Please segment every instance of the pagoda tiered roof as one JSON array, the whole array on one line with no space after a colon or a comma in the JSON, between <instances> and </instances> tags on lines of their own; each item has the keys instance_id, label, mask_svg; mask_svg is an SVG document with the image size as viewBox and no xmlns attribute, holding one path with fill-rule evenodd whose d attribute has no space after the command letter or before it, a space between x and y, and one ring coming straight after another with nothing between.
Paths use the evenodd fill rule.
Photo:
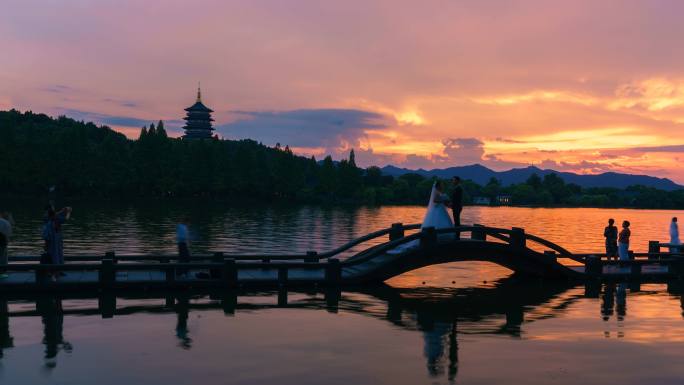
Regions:
<instances>
[{"instance_id":1,"label":"pagoda tiered roof","mask_svg":"<svg viewBox=\"0 0 684 385\"><path fill-rule=\"evenodd\" d=\"M184 139L207 139L212 138L212 132L214 129L211 122L215 120L211 116L212 110L203 104L201 98L201 91L198 86L197 98L195 103L191 106L184 109L187 112L186 117L182 118L187 122L183 128L185 131Z\"/></svg>"}]
</instances>

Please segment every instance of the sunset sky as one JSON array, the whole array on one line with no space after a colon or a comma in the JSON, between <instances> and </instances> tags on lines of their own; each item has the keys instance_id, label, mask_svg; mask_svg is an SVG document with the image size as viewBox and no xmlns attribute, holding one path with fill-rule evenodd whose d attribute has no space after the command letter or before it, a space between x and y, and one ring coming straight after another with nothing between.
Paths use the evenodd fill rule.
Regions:
<instances>
[{"instance_id":1,"label":"sunset sky","mask_svg":"<svg viewBox=\"0 0 684 385\"><path fill-rule=\"evenodd\" d=\"M445 1L373 1L47 0L3 0L0 12L0 109L30 110L103 123L134 138L142 125L163 119L174 136L181 135L183 109L194 102L197 83L201 80L204 102L214 110L219 135L230 139L251 138L273 146L277 141L301 154L340 158L354 147L361 166L394 164L398 166L432 168L479 163L498 170L529 165L585 173L615 171L663 176L684 184L684 12L684 1Z\"/></svg>"}]
</instances>

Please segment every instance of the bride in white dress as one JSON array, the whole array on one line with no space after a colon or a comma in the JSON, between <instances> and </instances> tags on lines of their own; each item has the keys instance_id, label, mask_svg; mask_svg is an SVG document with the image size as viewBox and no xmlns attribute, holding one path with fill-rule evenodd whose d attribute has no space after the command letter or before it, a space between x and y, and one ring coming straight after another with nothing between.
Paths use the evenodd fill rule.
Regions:
<instances>
[{"instance_id":1,"label":"bride in white dress","mask_svg":"<svg viewBox=\"0 0 684 385\"><path fill-rule=\"evenodd\" d=\"M427 211L422 223L421 228L422 229L429 227L433 227L436 229L452 228L454 225L453 220L447 209L447 205L449 204L449 199L446 193L443 192L442 182L436 181L433 186Z\"/></svg>"},{"instance_id":2,"label":"bride in white dress","mask_svg":"<svg viewBox=\"0 0 684 385\"><path fill-rule=\"evenodd\" d=\"M443 191L442 182L436 181L433 185L427 210L422 223L421 230L432 226L436 229L453 228L454 226L453 220L447 209L449 202L448 196ZM406 250L419 246L419 240L413 240L388 251L389 254L400 254ZM454 235L453 233L439 235L439 239L453 239Z\"/></svg>"}]
</instances>

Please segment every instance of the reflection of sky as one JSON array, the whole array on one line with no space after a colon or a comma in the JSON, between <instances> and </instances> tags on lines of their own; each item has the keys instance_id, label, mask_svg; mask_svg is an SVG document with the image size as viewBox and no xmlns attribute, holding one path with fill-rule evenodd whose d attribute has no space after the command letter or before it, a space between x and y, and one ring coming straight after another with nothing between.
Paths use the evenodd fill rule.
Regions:
<instances>
[{"instance_id":1,"label":"reflection of sky","mask_svg":"<svg viewBox=\"0 0 684 385\"><path fill-rule=\"evenodd\" d=\"M162 384L183 382L184 377L207 384L232 383L262 383L276 377L282 383L318 384L371 383L413 384L434 383L492 383L533 384L612 383L616 381L625 385L648 383L677 383L684 374L679 363L682 352L682 294L669 295L666 290L675 288L660 284L642 285L638 293L625 286L627 310L622 320L601 318L601 298L587 298L583 287L550 291L542 285L516 286L499 282L500 288L461 289L432 296L430 291L381 291L377 294L342 292L337 313L328 312L322 293L289 293L288 308L273 308L279 300L271 293L240 294L236 313L226 317L218 300L199 296L170 303L164 299L117 299L118 314L112 319L102 319L97 312L98 300L62 300L63 307L36 305L33 301L12 302L9 307L10 321L5 323L7 312L0 311L0 336L13 338L13 346L5 345L0 363L0 379L9 383L48 384L66 382L76 385L91 383L94 373L100 374L102 384L131 383ZM58 351L49 372L36 370L43 365L44 344L55 344L67 339L73 347ZM522 310L520 333L509 333L505 327L508 312ZM401 310L398 317L389 318L390 306ZM43 328L45 319L53 320L50 331ZM518 296L505 303L511 292ZM43 332L50 334L41 342ZM389 296L389 302L378 297Z\"/></svg>"},{"instance_id":2,"label":"reflection of sky","mask_svg":"<svg viewBox=\"0 0 684 385\"><path fill-rule=\"evenodd\" d=\"M112 250L119 254L176 253L175 226L180 216L189 215L191 222L189 226L192 238L191 251L198 253L221 251L228 253L300 253L310 250L322 252L335 248L355 238L389 226L394 222L419 223L423 218L426 208L418 206L399 206L348 208L327 208L308 206L295 207L277 206L232 207L225 205L176 202L172 205L144 203L120 206L112 202L103 205L71 200L68 204L74 207L73 220L64 227L67 254L98 255ZM528 233L540 236L576 252L596 252L604 249L603 229L609 217L614 217L618 223L625 219L630 220L632 232L631 249L646 252L649 240L669 241L669 223L672 216L678 215L678 211L662 210L595 209L588 208L544 209L501 207L470 207L464 208L462 216L464 224L478 223L502 228L523 227ZM21 202L10 202L5 205L13 211L16 223L15 232L9 252L15 255L38 254L42 244L40 240L41 210ZM380 238L374 242L387 240Z\"/></svg>"},{"instance_id":3,"label":"reflection of sky","mask_svg":"<svg viewBox=\"0 0 684 385\"><path fill-rule=\"evenodd\" d=\"M142 124L164 119L173 135L180 135L182 109L192 103L197 81L202 81L206 103L216 110L218 133L229 138L251 137L267 144L284 143L302 153L340 157L353 146L362 165L394 163L411 167L447 166L479 162L498 169L531 163L559 169L592 173L611 170L669 176L684 184L684 174L676 165L683 151L684 139L680 133L684 118L684 54L675 48L684 32L680 18L684 5L677 1L550 2L538 0L519 2L442 2L376 1L316 2L308 0L251 2L197 0L190 7L186 1L81 1L5 0L0 18L0 65L0 107L69 115L110 125L134 137Z\"/></svg>"}]
</instances>

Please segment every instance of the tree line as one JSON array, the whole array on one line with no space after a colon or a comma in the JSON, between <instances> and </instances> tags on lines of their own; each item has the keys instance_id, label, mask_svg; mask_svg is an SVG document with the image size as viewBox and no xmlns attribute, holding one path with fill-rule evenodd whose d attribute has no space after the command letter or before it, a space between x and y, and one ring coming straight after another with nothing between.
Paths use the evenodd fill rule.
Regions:
<instances>
[{"instance_id":1,"label":"tree line","mask_svg":"<svg viewBox=\"0 0 684 385\"><path fill-rule=\"evenodd\" d=\"M407 174L397 177L384 175L379 167L358 168L353 149L346 160L334 161L329 155L320 162L313 157L296 156L287 146L269 147L252 140L185 140L168 137L162 121L143 128L137 140L131 140L108 127L77 121L63 116L52 118L44 114L12 110L0 112L0 175L0 194L42 196L52 187L65 196L122 199L172 197L184 198L199 197L218 199L247 198L268 202L276 201L309 203L354 204L426 204L434 179L415 174ZM503 186L494 178L483 187L471 181L463 181L465 204L472 203L475 197L489 197L494 203L498 195L509 195L515 205L669 208L684 208L684 191L669 192L635 185L624 190L608 188L586 188L566 183L554 173L543 178L533 175L525 183Z\"/></svg>"}]
</instances>

